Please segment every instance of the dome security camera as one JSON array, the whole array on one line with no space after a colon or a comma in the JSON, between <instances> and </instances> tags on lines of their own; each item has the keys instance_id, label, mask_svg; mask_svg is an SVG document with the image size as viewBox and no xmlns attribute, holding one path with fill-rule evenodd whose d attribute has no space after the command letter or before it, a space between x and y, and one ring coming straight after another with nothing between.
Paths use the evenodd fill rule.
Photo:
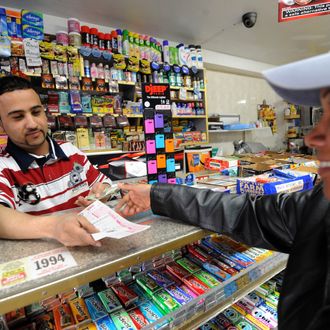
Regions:
<instances>
[{"instance_id":1,"label":"dome security camera","mask_svg":"<svg viewBox=\"0 0 330 330\"><path fill-rule=\"evenodd\" d=\"M249 13L245 13L242 17L242 21L245 27L248 28L252 28L255 24L257 20L257 13L255 12L247 12Z\"/></svg>"}]
</instances>

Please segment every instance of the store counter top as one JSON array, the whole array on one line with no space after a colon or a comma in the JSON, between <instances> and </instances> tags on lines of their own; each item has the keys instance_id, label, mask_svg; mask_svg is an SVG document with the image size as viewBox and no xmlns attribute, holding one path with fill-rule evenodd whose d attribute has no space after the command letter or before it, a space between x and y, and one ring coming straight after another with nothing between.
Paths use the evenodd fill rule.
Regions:
<instances>
[{"instance_id":1,"label":"store counter top","mask_svg":"<svg viewBox=\"0 0 330 330\"><path fill-rule=\"evenodd\" d=\"M193 226L175 222L167 218L155 216L150 213L144 213L143 218L137 219L139 223L150 225L150 228L142 232L123 239L104 239L101 247L80 247L68 248L78 266L71 267L37 279L32 279L19 284L7 287L0 287L0 315L12 310L46 298L55 294L84 284L146 260L170 250L175 249L204 237L209 233ZM0 240L1 250L0 265L10 261L34 255L62 247L62 245L55 241L33 240Z\"/></svg>"}]
</instances>

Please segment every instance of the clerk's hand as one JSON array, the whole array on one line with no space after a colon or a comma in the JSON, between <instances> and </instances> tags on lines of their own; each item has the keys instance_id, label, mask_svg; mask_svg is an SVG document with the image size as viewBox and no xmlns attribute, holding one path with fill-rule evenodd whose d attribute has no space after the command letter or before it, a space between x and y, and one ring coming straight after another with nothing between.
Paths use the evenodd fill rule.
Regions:
<instances>
[{"instance_id":1,"label":"clerk's hand","mask_svg":"<svg viewBox=\"0 0 330 330\"><path fill-rule=\"evenodd\" d=\"M105 189L109 187L109 184L100 182L96 182L91 188L89 195L95 195L96 200L97 199L101 196ZM95 201L93 200L89 200L83 197L84 196L79 196L75 203L76 204L79 206L86 207ZM101 202L106 202L106 200L101 200Z\"/></svg>"},{"instance_id":2,"label":"clerk's hand","mask_svg":"<svg viewBox=\"0 0 330 330\"><path fill-rule=\"evenodd\" d=\"M99 231L84 217L74 213L67 214L53 217L52 225L50 237L57 240L61 243L66 246L85 246L89 245L96 246L101 246L100 242L94 240L91 234Z\"/></svg>"},{"instance_id":3,"label":"clerk's hand","mask_svg":"<svg viewBox=\"0 0 330 330\"><path fill-rule=\"evenodd\" d=\"M149 210L151 206L150 201L150 193L151 185L145 184L131 184L119 183L118 186L122 191L126 193L122 199L116 206L116 212L126 217L129 216L135 215L135 214Z\"/></svg>"}]
</instances>

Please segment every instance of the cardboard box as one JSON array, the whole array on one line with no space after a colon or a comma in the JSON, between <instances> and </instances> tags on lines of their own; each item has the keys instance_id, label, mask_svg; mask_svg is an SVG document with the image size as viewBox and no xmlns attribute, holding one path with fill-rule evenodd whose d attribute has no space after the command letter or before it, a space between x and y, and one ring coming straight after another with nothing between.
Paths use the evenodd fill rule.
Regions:
<instances>
[{"instance_id":1,"label":"cardboard box","mask_svg":"<svg viewBox=\"0 0 330 330\"><path fill-rule=\"evenodd\" d=\"M249 193L255 195L264 195L280 193L289 193L299 191L308 190L313 187L313 176L308 173L304 172L300 172L289 170L275 170L271 173L247 178L237 178L237 193ZM273 182L264 182L268 180L277 180Z\"/></svg>"},{"instance_id":2,"label":"cardboard box","mask_svg":"<svg viewBox=\"0 0 330 330\"><path fill-rule=\"evenodd\" d=\"M227 157L210 157L212 158L208 158L205 163L205 167L210 170L220 171L227 168L233 167L237 167L238 165L238 159Z\"/></svg>"}]
</instances>

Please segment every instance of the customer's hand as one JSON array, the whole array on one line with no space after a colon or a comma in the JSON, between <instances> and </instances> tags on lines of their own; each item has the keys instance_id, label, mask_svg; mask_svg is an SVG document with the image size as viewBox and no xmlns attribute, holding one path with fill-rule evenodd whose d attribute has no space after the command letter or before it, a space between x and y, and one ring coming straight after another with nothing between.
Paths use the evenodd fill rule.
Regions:
<instances>
[{"instance_id":1,"label":"customer's hand","mask_svg":"<svg viewBox=\"0 0 330 330\"><path fill-rule=\"evenodd\" d=\"M91 234L99 231L84 217L74 213L67 214L58 216L52 216L51 227L52 225L50 237L57 240L61 243L66 246L85 246L89 245L96 246L101 246L101 242L96 241L92 238Z\"/></svg>"},{"instance_id":2,"label":"customer's hand","mask_svg":"<svg viewBox=\"0 0 330 330\"><path fill-rule=\"evenodd\" d=\"M131 184L119 183L118 186L122 191L126 193L122 199L116 206L116 212L124 216L131 216L138 213L146 211L150 209L150 193L151 185L145 184Z\"/></svg>"},{"instance_id":3,"label":"customer's hand","mask_svg":"<svg viewBox=\"0 0 330 330\"><path fill-rule=\"evenodd\" d=\"M101 196L105 189L109 187L109 184L100 182L96 182L91 188L89 195L94 195L95 197L95 199L93 200L85 198L86 197L79 196L76 202L74 203L77 204L79 206L86 207L92 203ZM106 200L101 200L102 202L106 202Z\"/></svg>"}]
</instances>

